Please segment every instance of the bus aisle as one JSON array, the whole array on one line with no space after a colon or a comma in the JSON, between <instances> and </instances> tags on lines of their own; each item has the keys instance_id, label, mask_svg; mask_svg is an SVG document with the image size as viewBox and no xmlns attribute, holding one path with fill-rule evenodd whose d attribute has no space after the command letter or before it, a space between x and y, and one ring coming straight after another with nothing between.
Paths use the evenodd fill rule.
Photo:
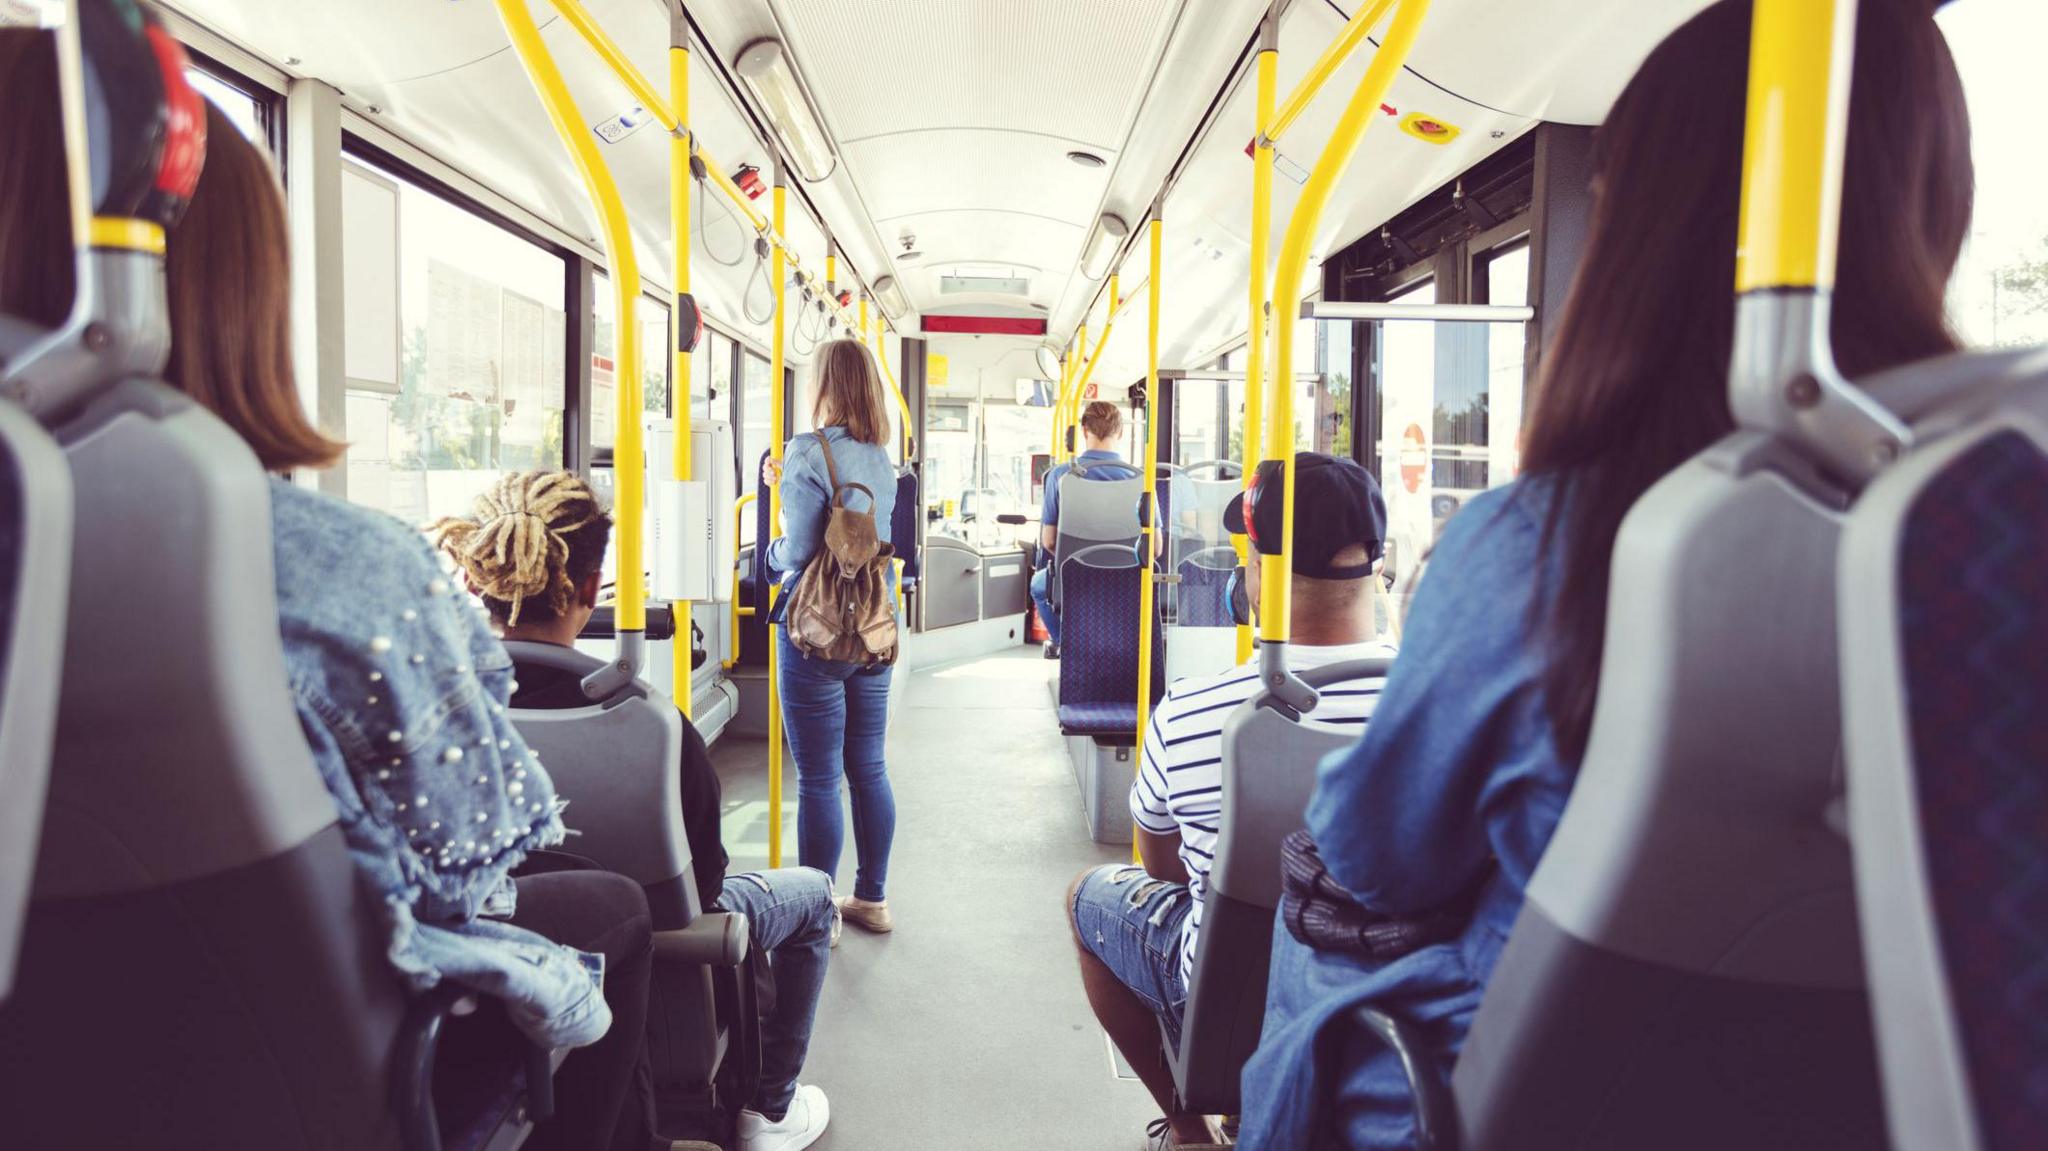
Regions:
<instances>
[{"instance_id":1,"label":"bus aisle","mask_svg":"<svg viewBox=\"0 0 2048 1151\"><path fill-rule=\"evenodd\" d=\"M888 894L899 928L884 936L849 927L832 961L804 1075L835 1101L831 1127L814 1147L826 1151L895 1146L1015 1151L1019 1147L1128 1151L1156 1111L1139 1081L1118 1070L1074 973L1073 943L1060 909L1062 893L1084 867L1127 859L1128 848L1090 842L1045 685L1057 666L1041 659L1034 647L914 671L892 722L887 755L899 813ZM724 788L724 830L733 874L767 865L766 742L736 736L720 740L711 751ZM785 779L784 865L795 865L795 771ZM850 891L853 857L850 827L837 887Z\"/></svg>"}]
</instances>

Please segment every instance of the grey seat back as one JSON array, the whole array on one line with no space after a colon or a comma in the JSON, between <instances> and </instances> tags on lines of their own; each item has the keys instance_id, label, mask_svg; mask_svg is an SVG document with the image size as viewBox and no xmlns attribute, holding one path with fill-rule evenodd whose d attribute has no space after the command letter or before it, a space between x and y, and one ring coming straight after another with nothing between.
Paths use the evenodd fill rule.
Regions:
<instances>
[{"instance_id":1,"label":"grey seat back","mask_svg":"<svg viewBox=\"0 0 2048 1151\"><path fill-rule=\"evenodd\" d=\"M391 1055L406 1003L382 953L378 899L361 890L287 691L275 603L268 481L253 454L233 431L178 392L151 381L117 383L58 431L76 486L76 525L56 744L18 993L0 1012L0 1126L24 1146L118 1146L139 1131L174 1132L187 1145L346 1148L395 1146L399 1134L391 1103Z\"/></svg>"},{"instance_id":2,"label":"grey seat back","mask_svg":"<svg viewBox=\"0 0 2048 1151\"><path fill-rule=\"evenodd\" d=\"M1061 477L1059 488L1059 520L1050 587L1055 604L1063 601L1061 574L1069 558L1088 548L1104 545L1135 547L1141 534L1137 511L1145 488L1141 477L1120 480L1086 479L1086 466L1077 459L1074 470Z\"/></svg>"},{"instance_id":3,"label":"grey seat back","mask_svg":"<svg viewBox=\"0 0 2048 1151\"><path fill-rule=\"evenodd\" d=\"M1849 820L1892 1144L1902 1151L2003 1151L2037 1145L2048 1124L2048 1101L2038 1087L2048 1073L2048 1033L2042 1030L2039 976L2048 958L2036 900L2048 861L2042 769L2048 755L2048 580L2048 395L2041 364L2029 392L1944 434L1927 435L1943 414L1917 424L1921 444L1866 490L1848 519L1838 571Z\"/></svg>"},{"instance_id":4,"label":"grey seat back","mask_svg":"<svg viewBox=\"0 0 2048 1151\"><path fill-rule=\"evenodd\" d=\"M1222 807L1217 844L1205 894L1179 1042L1167 1047L1178 1096L1185 1108L1202 1113L1233 1113L1238 1110L1240 1073L1260 1040L1274 921L1281 894L1281 842L1302 825L1321 759L1356 742L1358 729L1316 724L1313 712L1296 718L1263 693L1234 711L1222 734ZM1392 659L1365 659L1306 669L1300 677L1315 688L1385 676Z\"/></svg>"},{"instance_id":5,"label":"grey seat back","mask_svg":"<svg viewBox=\"0 0 2048 1151\"><path fill-rule=\"evenodd\" d=\"M591 857L609 870L628 876L646 888L657 931L684 927L700 913L680 804L681 715L669 697L640 681L609 699L569 709L514 709L509 713L521 735L540 758L568 805L563 819L577 833L566 849ZM583 677L599 669L605 662L587 653L553 644L512 641L505 644L517 668L545 667Z\"/></svg>"},{"instance_id":6,"label":"grey seat back","mask_svg":"<svg viewBox=\"0 0 2048 1151\"><path fill-rule=\"evenodd\" d=\"M1617 536L1597 714L1575 788L1488 985L1452 1079L1456 1106L1468 1148L1869 1148L1884 1142L1846 839L1828 825L1827 811L1841 792L1834 594L1839 513L1800 492L1827 488L1790 449L1746 431L1733 435L1673 472L1636 502Z\"/></svg>"},{"instance_id":7,"label":"grey seat back","mask_svg":"<svg viewBox=\"0 0 2048 1151\"><path fill-rule=\"evenodd\" d=\"M0 808L0 1001L6 998L12 986L43 814L57 709L70 574L73 497L69 468L55 442L27 415L11 404L0 403L0 794L9 797Z\"/></svg>"}]
</instances>

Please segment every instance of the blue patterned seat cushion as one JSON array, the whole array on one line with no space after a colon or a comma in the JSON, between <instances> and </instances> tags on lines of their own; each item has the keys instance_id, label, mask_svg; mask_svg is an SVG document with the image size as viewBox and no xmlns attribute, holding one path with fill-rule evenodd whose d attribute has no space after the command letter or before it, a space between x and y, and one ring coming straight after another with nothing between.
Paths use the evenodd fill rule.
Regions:
<instances>
[{"instance_id":1,"label":"blue patterned seat cushion","mask_svg":"<svg viewBox=\"0 0 2048 1151\"><path fill-rule=\"evenodd\" d=\"M1929 482L1910 511L1898 556L1902 640L1916 788L1937 930L1976 1114L1987 1147L2000 1151L2042 1147L2048 1138L2048 604L2048 457L2017 432L1987 438Z\"/></svg>"},{"instance_id":2,"label":"blue patterned seat cushion","mask_svg":"<svg viewBox=\"0 0 2048 1151\"><path fill-rule=\"evenodd\" d=\"M1137 707L1135 702L1097 702L1099 703L1061 704L1057 712L1061 730L1066 734L1096 736L1121 735L1130 737L1137 729Z\"/></svg>"}]
</instances>

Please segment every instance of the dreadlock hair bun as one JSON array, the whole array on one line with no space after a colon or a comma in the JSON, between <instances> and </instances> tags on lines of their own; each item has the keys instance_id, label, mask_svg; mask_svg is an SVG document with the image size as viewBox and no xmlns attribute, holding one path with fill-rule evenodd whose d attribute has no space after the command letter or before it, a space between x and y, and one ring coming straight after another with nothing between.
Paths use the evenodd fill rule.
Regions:
<instances>
[{"instance_id":1,"label":"dreadlock hair bun","mask_svg":"<svg viewBox=\"0 0 2048 1151\"><path fill-rule=\"evenodd\" d=\"M556 619L574 607L578 582L600 569L612 522L596 493L582 477L566 471L529 471L504 476L476 499L472 516L444 518L431 526L438 545L454 559L495 617L508 626L519 623L523 613L530 621Z\"/></svg>"}]
</instances>

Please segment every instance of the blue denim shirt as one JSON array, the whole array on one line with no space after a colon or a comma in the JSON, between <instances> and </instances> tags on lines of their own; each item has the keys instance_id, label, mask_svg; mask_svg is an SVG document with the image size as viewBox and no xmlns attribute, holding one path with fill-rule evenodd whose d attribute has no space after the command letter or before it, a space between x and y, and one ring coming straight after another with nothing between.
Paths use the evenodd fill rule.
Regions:
<instances>
[{"instance_id":1,"label":"blue denim shirt","mask_svg":"<svg viewBox=\"0 0 2048 1151\"><path fill-rule=\"evenodd\" d=\"M1325 1027L1357 1005L1369 1003L1407 1019L1439 1050L1434 1072L1447 1078L1539 860L1561 818L1577 769L1559 754L1544 702L1545 652L1538 629L1558 567L1540 545L1553 488L1543 479L1527 479L1475 498L1447 526L1413 602L1400 655L1361 742L1323 761L1306 820L1331 875L1363 905L1390 915L1408 915L1442 905L1481 882L1476 910L1461 937L1384 963L1310 950L1277 926L1262 1043L1243 1073L1244 1113L1240 1144L1249 1151L1305 1147L1331 1137L1354 1149L1413 1146L1412 1101L1399 1065L1381 1044L1324 1041Z\"/></svg>"},{"instance_id":2,"label":"blue denim shirt","mask_svg":"<svg viewBox=\"0 0 2048 1151\"><path fill-rule=\"evenodd\" d=\"M770 544L767 558L770 568L783 574L783 584L786 591L821 547L834 493L817 435L828 439L841 485L861 484L873 497L871 505L857 490L845 492L845 505L850 511L873 511L879 540L891 542L891 526L897 488L897 471L885 447L855 442L843 426L830 426L814 434L800 435L791 440L786 453L780 490L782 534Z\"/></svg>"},{"instance_id":3,"label":"blue denim shirt","mask_svg":"<svg viewBox=\"0 0 2048 1151\"><path fill-rule=\"evenodd\" d=\"M502 999L524 1033L549 1046L581 1046L602 1037L611 1020L589 957L491 917L511 914L513 885L508 873L530 850L559 843L566 836L555 787L506 716L513 666L481 607L454 583L425 537L392 517L276 480L271 489L277 597L286 668L302 728L330 794L361 882L379 897L389 960L411 987L422 991L447 978Z\"/></svg>"}]
</instances>

